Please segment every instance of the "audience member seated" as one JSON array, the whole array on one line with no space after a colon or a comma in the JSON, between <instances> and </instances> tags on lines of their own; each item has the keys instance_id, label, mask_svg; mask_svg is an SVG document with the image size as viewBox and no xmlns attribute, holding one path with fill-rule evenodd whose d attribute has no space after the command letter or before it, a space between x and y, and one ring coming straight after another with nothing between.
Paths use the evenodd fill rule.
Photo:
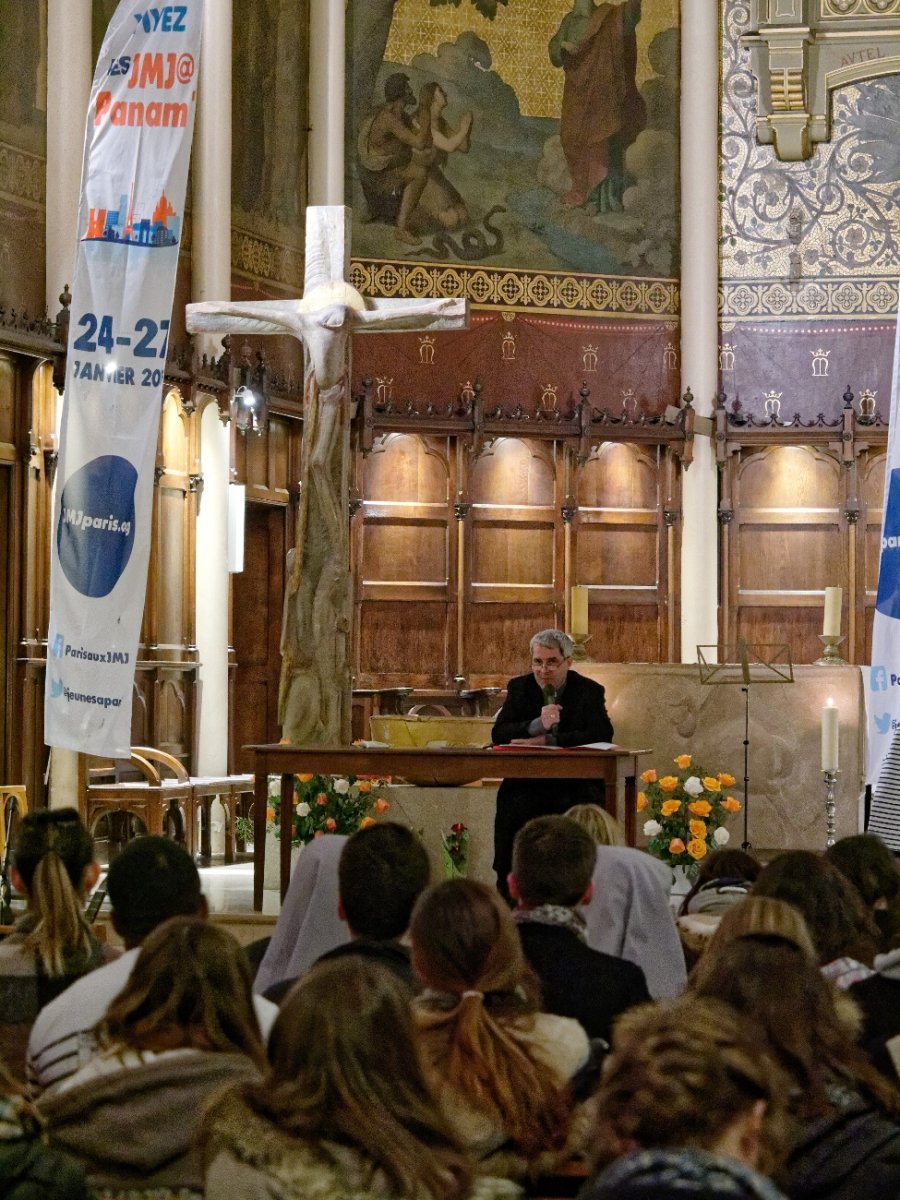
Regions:
<instances>
[{"instance_id":1,"label":"audience member seated","mask_svg":"<svg viewBox=\"0 0 900 1200\"><path fill-rule=\"evenodd\" d=\"M0 1195L6 1200L88 1200L89 1193L84 1173L79 1165L62 1152L47 1146L44 1141L42 1125L33 1107L25 1097L22 1088L12 1080L0 1064Z\"/></svg>"},{"instance_id":2,"label":"audience member seated","mask_svg":"<svg viewBox=\"0 0 900 1200\"><path fill-rule=\"evenodd\" d=\"M617 1023L611 1055L607 1058L598 1097L597 1164L606 1168L581 1192L583 1200L781 1200L783 1194L760 1171L770 1172L778 1163L786 1144L785 1098L787 1081L768 1053L759 1029L726 1005L711 999L688 998L632 1011Z\"/></svg>"},{"instance_id":3,"label":"audience member seated","mask_svg":"<svg viewBox=\"0 0 900 1200\"><path fill-rule=\"evenodd\" d=\"M583 1130L573 1127L571 1087L579 1073L590 1067L591 1049L587 1036L578 1021L538 1011L534 987L510 911L494 887L458 878L434 886L419 899L411 923L413 969L427 989L414 1004L430 1078L443 1111L460 1142L480 1159L494 1155L483 1167L491 1174L523 1174L527 1169L548 1170L568 1157ZM493 1153L508 1146L508 1156Z\"/></svg>"},{"instance_id":4,"label":"audience member seated","mask_svg":"<svg viewBox=\"0 0 900 1200\"><path fill-rule=\"evenodd\" d=\"M748 895L753 882L761 870L761 864L745 851L738 849L722 849L712 853L699 864L697 876L693 885L682 900L676 925L688 968L692 967L705 951L717 928L722 915L734 904Z\"/></svg>"},{"instance_id":5,"label":"audience member seated","mask_svg":"<svg viewBox=\"0 0 900 1200\"><path fill-rule=\"evenodd\" d=\"M457 1146L425 1080L410 1010L408 990L393 970L363 956L348 956L314 966L286 998L269 1043L269 1071L262 1082L231 1089L207 1113L202 1139L207 1161L205 1200L308 1200L313 1197L365 1200L461 1200L469 1194L473 1173L473 1161Z\"/></svg>"},{"instance_id":6,"label":"audience member seated","mask_svg":"<svg viewBox=\"0 0 900 1200\"><path fill-rule=\"evenodd\" d=\"M147 935L172 916L207 917L208 911L197 868L187 851L171 839L150 834L130 841L111 863L107 878L107 889L112 908L112 925L125 942L125 952L118 958L76 982L42 1010L33 1026L28 1044L27 1077L32 1096L72 1074L98 1054L94 1031L112 1001L124 989ZM277 1014L277 1006L258 996L255 1001L256 1015L266 1039Z\"/></svg>"},{"instance_id":7,"label":"audience member seated","mask_svg":"<svg viewBox=\"0 0 900 1200\"><path fill-rule=\"evenodd\" d=\"M341 853L348 839L344 835L329 834L305 844L293 870L290 881L272 937L254 978L253 991L261 995L270 987L286 979L297 979L324 953L349 941L349 930L338 914L338 865Z\"/></svg>"},{"instance_id":8,"label":"audience member seated","mask_svg":"<svg viewBox=\"0 0 900 1200\"><path fill-rule=\"evenodd\" d=\"M513 851L513 869L508 878L509 894L518 905L513 913L526 957L541 985L543 1011L577 1019L591 1039L599 1038L609 1042L613 1020L628 1008L651 999L642 970L632 962L593 949L588 945L585 922L579 908L591 899L597 849L587 829L564 816L544 816L529 821L516 835Z\"/></svg>"},{"instance_id":9,"label":"audience member seated","mask_svg":"<svg viewBox=\"0 0 900 1200\"><path fill-rule=\"evenodd\" d=\"M809 851L789 851L777 857L764 868L753 887L754 894L773 897L793 904L803 915L817 951L819 963L826 978L844 990L872 973L872 966L878 945L878 932L856 889L830 860Z\"/></svg>"},{"instance_id":10,"label":"audience member seated","mask_svg":"<svg viewBox=\"0 0 900 1200\"><path fill-rule=\"evenodd\" d=\"M318 962L349 955L365 957L382 963L396 972L409 987L413 987L409 948L399 940L406 934L414 904L429 882L430 864L424 845L409 828L393 822L384 822L357 831L346 842L341 853L338 868L338 916L346 922L351 941L326 952ZM265 996L279 1004L296 981L292 976L266 989Z\"/></svg>"},{"instance_id":11,"label":"audience member seated","mask_svg":"<svg viewBox=\"0 0 900 1200\"><path fill-rule=\"evenodd\" d=\"M665 863L643 851L632 849L619 842L605 839L608 825L619 826L600 806L578 805L568 810L565 815L588 830L597 846L592 895L580 911L585 923L588 945L594 949L633 962L643 970L650 995L655 999L672 998L683 992L686 982L685 960L669 903L672 871ZM598 821L596 814L601 814L606 820Z\"/></svg>"},{"instance_id":12,"label":"audience member seated","mask_svg":"<svg viewBox=\"0 0 900 1200\"><path fill-rule=\"evenodd\" d=\"M680 914L707 912L721 915L733 904L747 895L762 869L761 865L752 855L739 848L724 848L711 852L699 865L697 875L692 887L685 896L680 909Z\"/></svg>"},{"instance_id":13,"label":"audience member seated","mask_svg":"<svg viewBox=\"0 0 900 1200\"><path fill-rule=\"evenodd\" d=\"M90 1185L98 1192L158 1195L173 1190L181 1200L203 1194L203 1167L194 1141L204 1106L224 1085L258 1081L265 1064L265 1052L253 1006L249 970L239 945L230 934L199 918L176 917L154 930L144 942L125 989L110 1006L98 1034L103 1053L43 1094L38 1103L53 1143L76 1157L84 1166Z\"/></svg>"},{"instance_id":14,"label":"audience member seated","mask_svg":"<svg viewBox=\"0 0 900 1200\"><path fill-rule=\"evenodd\" d=\"M796 945L778 936L753 934L732 940L717 953L704 956L691 976L690 989L695 996L719 998L730 1004L748 1020L757 1022L765 1034L771 1051L790 1078L789 1104L799 1127L785 1166L776 1178L790 1200L880 1200L900 1194L900 1092L876 1070L839 1017L835 1002L835 991Z\"/></svg>"},{"instance_id":15,"label":"audience member seated","mask_svg":"<svg viewBox=\"0 0 900 1200\"><path fill-rule=\"evenodd\" d=\"M627 847L625 831L619 822L598 804L579 804L571 807L563 814L584 827L588 832L597 846ZM671 882L671 873L666 869L667 882ZM661 860L655 860L658 864Z\"/></svg>"},{"instance_id":16,"label":"audience member seated","mask_svg":"<svg viewBox=\"0 0 900 1200\"><path fill-rule=\"evenodd\" d=\"M14 887L27 895L27 910L17 922L13 933L0 944L0 1055L15 1078L24 1080L26 1048L31 1027L40 1010L79 977L99 967L111 956L97 940L83 914L84 897L97 880L99 869L93 858L93 841L74 808L36 810L23 818L14 842L11 876Z\"/></svg>"},{"instance_id":17,"label":"audience member seated","mask_svg":"<svg viewBox=\"0 0 900 1200\"><path fill-rule=\"evenodd\" d=\"M859 892L879 931L881 952L885 953L900 947L900 874L895 856L883 840L875 835L861 834L841 839L826 851L826 857L846 876Z\"/></svg>"},{"instance_id":18,"label":"audience member seated","mask_svg":"<svg viewBox=\"0 0 900 1200\"><path fill-rule=\"evenodd\" d=\"M710 941L707 953L712 957L721 952L722 948L735 939L750 934L768 935L789 941L800 950L809 963L817 966L818 956L804 918L797 908L786 902L766 896L749 895L724 913Z\"/></svg>"}]
</instances>

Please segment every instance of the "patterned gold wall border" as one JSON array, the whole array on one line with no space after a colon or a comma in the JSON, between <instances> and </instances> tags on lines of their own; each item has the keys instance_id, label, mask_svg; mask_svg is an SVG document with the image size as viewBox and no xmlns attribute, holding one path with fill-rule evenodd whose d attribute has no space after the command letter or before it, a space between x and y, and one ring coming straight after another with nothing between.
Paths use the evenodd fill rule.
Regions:
<instances>
[{"instance_id":1,"label":"patterned gold wall border","mask_svg":"<svg viewBox=\"0 0 900 1200\"><path fill-rule=\"evenodd\" d=\"M878 316L895 316L898 305L898 287L896 283L882 279L812 279L796 286L778 282L742 282L721 285L719 291L719 314L721 318L741 322L776 318L782 320L836 317L846 320L860 320Z\"/></svg>"},{"instance_id":2,"label":"patterned gold wall border","mask_svg":"<svg viewBox=\"0 0 900 1200\"><path fill-rule=\"evenodd\" d=\"M614 277L575 273L526 271L501 268L470 267L458 264L408 263L361 259L351 263L351 282L364 295L380 298L440 296L465 298L478 308L549 314L568 313L572 315L651 320L678 315L679 291L677 280Z\"/></svg>"},{"instance_id":3,"label":"patterned gold wall border","mask_svg":"<svg viewBox=\"0 0 900 1200\"><path fill-rule=\"evenodd\" d=\"M304 276L304 252L297 248L262 238L248 231L232 226L231 241L231 265L233 274L248 280L273 284L289 289L298 296L302 295Z\"/></svg>"},{"instance_id":4,"label":"patterned gold wall border","mask_svg":"<svg viewBox=\"0 0 900 1200\"><path fill-rule=\"evenodd\" d=\"M45 158L0 142L0 199L33 209L42 211L45 207L46 166Z\"/></svg>"}]
</instances>

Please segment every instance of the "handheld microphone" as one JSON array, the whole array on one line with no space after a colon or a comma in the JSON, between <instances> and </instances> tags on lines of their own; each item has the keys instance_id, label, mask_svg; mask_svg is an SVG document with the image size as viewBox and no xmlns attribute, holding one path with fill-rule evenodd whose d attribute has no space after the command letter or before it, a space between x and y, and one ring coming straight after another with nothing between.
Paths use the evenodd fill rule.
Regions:
<instances>
[{"instance_id":1,"label":"handheld microphone","mask_svg":"<svg viewBox=\"0 0 900 1200\"><path fill-rule=\"evenodd\" d=\"M555 703L557 694L556 689L553 685L548 684L542 688L544 704L546 705Z\"/></svg>"}]
</instances>

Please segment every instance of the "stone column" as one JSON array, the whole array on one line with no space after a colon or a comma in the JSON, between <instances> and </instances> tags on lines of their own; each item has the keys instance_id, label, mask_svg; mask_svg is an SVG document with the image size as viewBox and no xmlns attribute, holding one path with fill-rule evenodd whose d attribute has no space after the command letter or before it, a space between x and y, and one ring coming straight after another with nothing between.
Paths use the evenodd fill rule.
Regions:
<instances>
[{"instance_id":1,"label":"stone column","mask_svg":"<svg viewBox=\"0 0 900 1200\"><path fill-rule=\"evenodd\" d=\"M47 155L45 280L48 314L54 318L60 306L58 297L65 283L71 284L74 270L77 224L86 123L93 73L91 38L92 0L47 0Z\"/></svg>"},{"instance_id":2,"label":"stone column","mask_svg":"<svg viewBox=\"0 0 900 1200\"><path fill-rule=\"evenodd\" d=\"M717 385L718 194L718 91L720 60L718 5L708 0L681 0L681 307L681 375L683 387L692 389L699 418L712 416ZM685 474L683 492L681 574L681 661L696 662L696 647L718 642L717 586L718 564L718 485L713 442L699 429L694 444L694 461Z\"/></svg>"},{"instance_id":3,"label":"stone column","mask_svg":"<svg viewBox=\"0 0 900 1200\"><path fill-rule=\"evenodd\" d=\"M217 0L204 6L198 103L193 150L192 232L192 299L199 302L231 295L232 0ZM197 772L204 775L225 773L228 764L228 667L230 579L228 574L226 525L228 472L227 436L210 413L202 424L201 465L204 481L197 526L196 635L199 663L199 693L197 741ZM221 336L199 334L195 340L197 351L217 355L221 353Z\"/></svg>"},{"instance_id":4,"label":"stone column","mask_svg":"<svg viewBox=\"0 0 900 1200\"><path fill-rule=\"evenodd\" d=\"M59 297L65 284L71 285L74 272L84 139L93 73L91 38L91 0L47 0L47 162L45 224L45 300L48 314L53 318L60 309ZM71 751L54 747L51 752L49 803L51 807L78 806L78 754ZM61 401L57 406L57 430L62 410Z\"/></svg>"},{"instance_id":5,"label":"stone column","mask_svg":"<svg viewBox=\"0 0 900 1200\"><path fill-rule=\"evenodd\" d=\"M309 90L310 120L308 192L310 205L344 205L344 130L345 108L345 37L346 31L345 0L311 0L310 19L310 41Z\"/></svg>"}]
</instances>

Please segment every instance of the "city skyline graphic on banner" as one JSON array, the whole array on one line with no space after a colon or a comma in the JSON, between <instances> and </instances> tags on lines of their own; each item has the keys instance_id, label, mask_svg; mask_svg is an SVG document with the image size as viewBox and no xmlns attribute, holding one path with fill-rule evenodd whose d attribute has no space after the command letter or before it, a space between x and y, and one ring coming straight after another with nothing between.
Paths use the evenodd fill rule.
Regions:
<instances>
[{"instance_id":1,"label":"city skyline graphic on banner","mask_svg":"<svg viewBox=\"0 0 900 1200\"><path fill-rule=\"evenodd\" d=\"M181 221L165 194L161 193L151 216L135 219L134 208L134 183L129 196L121 195L118 208L112 209L90 207L87 228L82 240L155 248L169 248L178 244Z\"/></svg>"}]
</instances>

